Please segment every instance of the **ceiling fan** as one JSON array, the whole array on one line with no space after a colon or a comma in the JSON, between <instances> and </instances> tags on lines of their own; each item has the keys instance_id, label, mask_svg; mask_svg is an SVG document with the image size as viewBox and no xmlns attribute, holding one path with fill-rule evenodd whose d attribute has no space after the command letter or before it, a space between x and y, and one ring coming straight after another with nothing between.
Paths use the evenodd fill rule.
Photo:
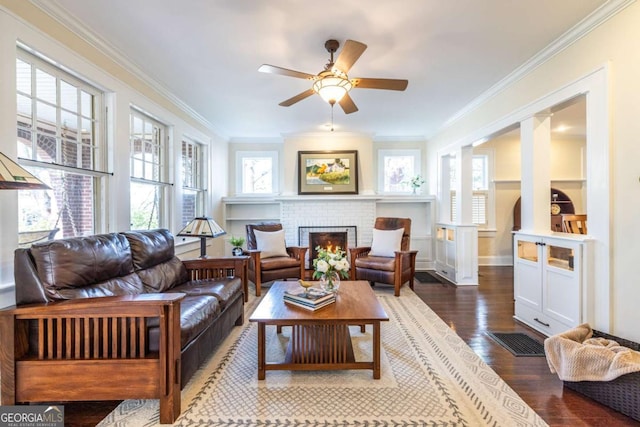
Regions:
<instances>
[{"instance_id":1,"label":"ceiling fan","mask_svg":"<svg viewBox=\"0 0 640 427\"><path fill-rule=\"evenodd\" d=\"M330 60L325 66L324 70L315 75L266 64L262 65L259 69L260 72L276 74L309 80L313 82L311 88L280 103L279 105L288 107L316 93L333 107L337 102L347 115L359 110L350 96L349 91L354 88L377 89L404 91L408 84L408 80L372 78L349 78L347 74L353 65L367 48L366 44L348 39L334 63L334 53L338 50L339 42L332 39L325 42L325 47L330 54Z\"/></svg>"}]
</instances>

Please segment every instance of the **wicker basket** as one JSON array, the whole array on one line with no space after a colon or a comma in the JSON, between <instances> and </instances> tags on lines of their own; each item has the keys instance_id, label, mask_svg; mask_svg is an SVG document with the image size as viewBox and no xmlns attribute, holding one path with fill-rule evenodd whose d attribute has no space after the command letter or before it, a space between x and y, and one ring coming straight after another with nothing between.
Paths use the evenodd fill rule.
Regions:
<instances>
[{"instance_id":1,"label":"wicker basket","mask_svg":"<svg viewBox=\"0 0 640 427\"><path fill-rule=\"evenodd\" d=\"M564 381L564 386L570 389L578 392L594 400L626 415L636 420L640 421L640 372L636 372L621 376L611 381L584 381L576 382ZM640 352L640 344L614 336L598 331L594 330L593 337L601 337L613 340L617 342L622 346L630 348Z\"/></svg>"}]
</instances>

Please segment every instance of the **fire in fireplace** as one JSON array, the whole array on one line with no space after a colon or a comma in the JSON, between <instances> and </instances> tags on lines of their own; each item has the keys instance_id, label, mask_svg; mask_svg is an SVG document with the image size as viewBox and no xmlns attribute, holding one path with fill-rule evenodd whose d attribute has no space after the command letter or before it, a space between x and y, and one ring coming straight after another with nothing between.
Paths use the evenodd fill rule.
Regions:
<instances>
[{"instance_id":1,"label":"fire in fireplace","mask_svg":"<svg viewBox=\"0 0 640 427\"><path fill-rule=\"evenodd\" d=\"M314 260L317 255L317 247L321 247L330 251L334 251L338 247L346 252L347 250L347 240L348 236L346 231L342 232L309 232L309 246L310 260Z\"/></svg>"},{"instance_id":2,"label":"fire in fireplace","mask_svg":"<svg viewBox=\"0 0 640 427\"><path fill-rule=\"evenodd\" d=\"M330 244L334 247L338 246L347 252L348 247L357 247L357 226L350 225L344 226L336 225L338 226L298 226L298 246L307 247L309 248L306 254L305 265L308 270L313 268L312 262L317 255L316 246L326 247L325 241L314 241L310 238L312 234L320 235L320 238L331 242Z\"/></svg>"}]
</instances>

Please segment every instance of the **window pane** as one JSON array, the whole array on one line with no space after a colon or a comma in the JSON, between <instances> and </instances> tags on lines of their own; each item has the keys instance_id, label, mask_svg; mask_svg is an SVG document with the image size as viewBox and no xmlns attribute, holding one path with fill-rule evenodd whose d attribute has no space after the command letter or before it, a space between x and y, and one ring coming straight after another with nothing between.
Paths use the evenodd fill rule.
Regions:
<instances>
[{"instance_id":1,"label":"window pane","mask_svg":"<svg viewBox=\"0 0 640 427\"><path fill-rule=\"evenodd\" d=\"M37 134L37 138L36 145L37 145L36 158L35 160L46 162L56 162L57 158L57 143L54 132L45 132L39 129L41 131Z\"/></svg>"},{"instance_id":2,"label":"window pane","mask_svg":"<svg viewBox=\"0 0 640 427\"><path fill-rule=\"evenodd\" d=\"M81 91L81 114L85 117L92 117L93 115L93 96L85 91Z\"/></svg>"},{"instance_id":3,"label":"window pane","mask_svg":"<svg viewBox=\"0 0 640 427\"><path fill-rule=\"evenodd\" d=\"M272 182L272 158L268 157L243 157L242 170L243 176L242 185L243 183L242 193L273 193Z\"/></svg>"},{"instance_id":4,"label":"window pane","mask_svg":"<svg viewBox=\"0 0 640 427\"><path fill-rule=\"evenodd\" d=\"M160 213L159 215L161 187L151 184L131 182L130 188L131 192L131 230L142 230L158 228L160 225Z\"/></svg>"},{"instance_id":5,"label":"window pane","mask_svg":"<svg viewBox=\"0 0 640 427\"><path fill-rule=\"evenodd\" d=\"M182 225L185 225L194 218L199 215L198 209L200 192L195 190L191 190L185 189L183 192L182 219Z\"/></svg>"},{"instance_id":6,"label":"window pane","mask_svg":"<svg viewBox=\"0 0 640 427\"><path fill-rule=\"evenodd\" d=\"M415 156L385 156L383 161L384 163L384 175L383 192L404 192L411 191L410 181L415 175L414 164L415 166Z\"/></svg>"},{"instance_id":7,"label":"window pane","mask_svg":"<svg viewBox=\"0 0 640 427\"><path fill-rule=\"evenodd\" d=\"M477 156L473 156L472 161L472 190L488 190L488 169L487 171L488 161L487 156L483 155L479 155Z\"/></svg>"},{"instance_id":8,"label":"window pane","mask_svg":"<svg viewBox=\"0 0 640 427\"><path fill-rule=\"evenodd\" d=\"M31 65L21 60L17 60L16 67L17 86L17 90L31 96Z\"/></svg>"},{"instance_id":9,"label":"window pane","mask_svg":"<svg viewBox=\"0 0 640 427\"><path fill-rule=\"evenodd\" d=\"M80 236L92 234L94 229L94 178L87 176L59 170L40 168L27 168L30 172L52 188L51 190L22 190L18 192L19 202L19 230L21 246L28 246L36 240L45 240L49 238L63 238ZM58 229L57 233L52 232Z\"/></svg>"},{"instance_id":10,"label":"window pane","mask_svg":"<svg viewBox=\"0 0 640 427\"><path fill-rule=\"evenodd\" d=\"M52 104L57 104L56 78L54 76L39 69L36 69L36 95L38 99L46 101Z\"/></svg>"},{"instance_id":11,"label":"window pane","mask_svg":"<svg viewBox=\"0 0 640 427\"><path fill-rule=\"evenodd\" d=\"M77 112L78 108L78 91L75 87L64 81L60 81L60 96L61 94L60 104L63 108L72 112Z\"/></svg>"}]
</instances>

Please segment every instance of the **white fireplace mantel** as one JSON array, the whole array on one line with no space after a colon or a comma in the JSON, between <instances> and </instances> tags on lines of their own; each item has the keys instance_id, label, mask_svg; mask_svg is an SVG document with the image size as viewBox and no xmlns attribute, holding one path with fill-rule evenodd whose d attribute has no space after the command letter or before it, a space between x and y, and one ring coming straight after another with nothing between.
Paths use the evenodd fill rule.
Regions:
<instances>
[{"instance_id":1,"label":"white fireplace mantel","mask_svg":"<svg viewBox=\"0 0 640 427\"><path fill-rule=\"evenodd\" d=\"M298 226L357 226L357 241L359 246L367 246L371 244L373 226L376 217L408 217L412 218L411 247L418 250L417 269L431 269L435 266L433 242L436 197L429 195L353 195L321 194L319 195L276 195L257 197L226 197L222 199L224 207L224 222L227 235L242 236L246 234L245 224L270 221L282 223L285 234L286 243L293 246L298 245Z\"/></svg>"}]
</instances>

